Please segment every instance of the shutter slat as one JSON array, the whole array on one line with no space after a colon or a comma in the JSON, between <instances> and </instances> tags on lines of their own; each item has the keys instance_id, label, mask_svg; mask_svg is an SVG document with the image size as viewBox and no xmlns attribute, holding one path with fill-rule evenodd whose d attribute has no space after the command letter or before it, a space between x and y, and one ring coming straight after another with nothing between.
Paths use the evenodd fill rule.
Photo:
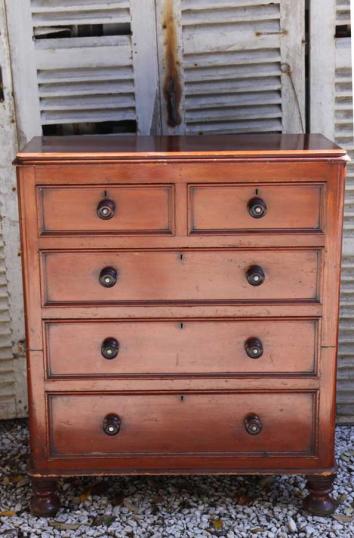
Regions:
<instances>
[{"instance_id":1,"label":"shutter slat","mask_svg":"<svg viewBox=\"0 0 354 538\"><path fill-rule=\"evenodd\" d=\"M239 121L235 122L220 122L208 123L202 122L199 124L193 124L187 126L187 134L217 133L228 134L236 133L269 132L281 132L282 128L282 124L281 119L277 120L251 121L247 119L243 122Z\"/></svg>"},{"instance_id":2,"label":"shutter slat","mask_svg":"<svg viewBox=\"0 0 354 538\"><path fill-rule=\"evenodd\" d=\"M228 66L221 63L219 67L212 70L208 69L198 68L194 70L186 70L185 77L186 84L193 82L206 82L216 80L232 80L236 81L242 79L252 79L262 77L273 77L271 78L277 77L280 82L280 64L276 63L269 63L271 64L249 65L248 64L241 66Z\"/></svg>"},{"instance_id":3,"label":"shutter slat","mask_svg":"<svg viewBox=\"0 0 354 538\"><path fill-rule=\"evenodd\" d=\"M101 95L105 94L114 95L131 93L134 101L134 80L126 80L115 82L96 81L78 82L72 82L70 78L66 84L39 84L39 97L61 97L72 96Z\"/></svg>"},{"instance_id":4,"label":"shutter slat","mask_svg":"<svg viewBox=\"0 0 354 538\"><path fill-rule=\"evenodd\" d=\"M217 108L232 108L236 109L239 107L243 107L247 105L256 107L260 105L259 100L259 94L256 92L253 93L249 91L248 92L240 94L236 96L232 94L218 96L207 96L203 95L196 97L190 97L186 98L186 114L194 109L196 110L203 109L209 110ZM264 91L262 95L262 105L281 104L281 99L279 91Z\"/></svg>"},{"instance_id":5,"label":"shutter slat","mask_svg":"<svg viewBox=\"0 0 354 538\"><path fill-rule=\"evenodd\" d=\"M199 123L213 121L219 121L230 122L236 120L245 120L243 121L258 119L260 120L268 118L281 118L281 107L272 106L258 107L243 107L238 110L226 107L221 110L205 109L190 111L186 117L187 124Z\"/></svg>"},{"instance_id":6,"label":"shutter slat","mask_svg":"<svg viewBox=\"0 0 354 538\"><path fill-rule=\"evenodd\" d=\"M276 5L260 6L254 6L239 8L226 8L222 9L214 4L214 6L208 9L196 11L192 9L183 11L182 23L185 27L190 25L194 26L205 25L207 26L219 24L223 25L228 25L231 23L238 24L251 23L255 22L258 24L265 21L276 21L276 28L278 28L279 20L279 9Z\"/></svg>"},{"instance_id":7,"label":"shutter slat","mask_svg":"<svg viewBox=\"0 0 354 538\"><path fill-rule=\"evenodd\" d=\"M184 0L182 4L182 11L193 9L193 10L197 11L200 9L212 9L216 7L216 9L225 9L237 7L238 8L252 6L264 6L270 4L279 4L281 0L219 0L216 4L215 0Z\"/></svg>"},{"instance_id":8,"label":"shutter slat","mask_svg":"<svg viewBox=\"0 0 354 538\"><path fill-rule=\"evenodd\" d=\"M44 70L38 70L38 80L40 89L45 84L51 84L52 89L56 85L60 88L60 84L55 83L78 83L83 82L82 86L86 87L88 83L101 83L101 81L119 81L119 84L124 85L127 80L133 80L133 70L132 66L117 66L112 64L105 66L98 66L61 69L51 68Z\"/></svg>"},{"instance_id":9,"label":"shutter slat","mask_svg":"<svg viewBox=\"0 0 354 538\"><path fill-rule=\"evenodd\" d=\"M120 110L107 108L104 110L96 110L92 111L88 110L82 111L71 111L41 112L42 125L61 124L65 124L89 122L95 123L97 122L120 121L135 120L136 114L134 109L128 110L130 109Z\"/></svg>"},{"instance_id":10,"label":"shutter slat","mask_svg":"<svg viewBox=\"0 0 354 538\"><path fill-rule=\"evenodd\" d=\"M36 27L42 27L49 28L53 26L65 26L95 24L130 24L129 10L113 10L110 12L106 12L102 13L101 10L87 12L89 13L75 12L60 12L49 14L50 13L44 14L33 14L33 21Z\"/></svg>"},{"instance_id":11,"label":"shutter slat","mask_svg":"<svg viewBox=\"0 0 354 538\"><path fill-rule=\"evenodd\" d=\"M78 8L86 10L93 9L100 9L103 11L112 7L129 7L129 0L104 0L104 4L101 0L48 0L31 0L31 4L32 10L42 10L46 11L55 10L77 10Z\"/></svg>"},{"instance_id":12,"label":"shutter slat","mask_svg":"<svg viewBox=\"0 0 354 538\"><path fill-rule=\"evenodd\" d=\"M194 99L198 99L199 96L207 96L211 94L213 97L213 102L215 102L214 95L223 95L225 99L230 99L234 104L235 100L235 93L252 92L259 92L275 90L280 91L281 89L281 83L278 77L252 78L249 77L244 80L221 80L211 81L208 83L200 82L188 83L188 98L185 100L190 100L192 105Z\"/></svg>"},{"instance_id":13,"label":"shutter slat","mask_svg":"<svg viewBox=\"0 0 354 538\"><path fill-rule=\"evenodd\" d=\"M32 0L31 5L32 18L34 27L49 27L59 25L68 25L99 24L129 24L130 18L129 1L125 0L105 1L105 2L77 0L52 0L51 2L40 0Z\"/></svg>"},{"instance_id":14,"label":"shutter slat","mask_svg":"<svg viewBox=\"0 0 354 538\"><path fill-rule=\"evenodd\" d=\"M103 109L107 108L107 95L97 95L88 97L80 96L75 96L56 98L47 98L41 99L41 110L80 110ZM130 108L134 109L134 96L127 94L118 94L110 97L110 106L113 108L117 108L121 109Z\"/></svg>"},{"instance_id":15,"label":"shutter slat","mask_svg":"<svg viewBox=\"0 0 354 538\"><path fill-rule=\"evenodd\" d=\"M222 65L242 66L251 64L272 64L281 62L280 50L278 48L270 49L254 49L230 52L231 51L220 51L216 53L200 54L192 54L184 53L184 69L193 71L197 68L205 68L218 67Z\"/></svg>"},{"instance_id":16,"label":"shutter slat","mask_svg":"<svg viewBox=\"0 0 354 538\"><path fill-rule=\"evenodd\" d=\"M91 49L93 50L97 48L106 47L109 53L109 47L119 47L122 51L123 55L125 53L131 56L128 52L129 48L131 52L131 36L127 35L117 35L109 36L105 36L75 37L41 39L35 41L35 47L36 51L44 50L48 54L53 54L57 51L63 49L76 50L74 49L82 50ZM100 57L99 52L95 57ZM117 65L122 65L121 60ZM109 62L112 63L112 56ZM111 54L115 52L111 50ZM116 65L116 61L113 63Z\"/></svg>"}]
</instances>

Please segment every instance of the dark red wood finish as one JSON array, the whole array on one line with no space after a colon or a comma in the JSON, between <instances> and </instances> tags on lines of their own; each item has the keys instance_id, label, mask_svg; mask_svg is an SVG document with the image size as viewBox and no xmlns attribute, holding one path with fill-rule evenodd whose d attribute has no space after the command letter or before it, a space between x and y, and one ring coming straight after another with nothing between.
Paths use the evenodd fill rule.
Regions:
<instances>
[{"instance_id":1,"label":"dark red wood finish","mask_svg":"<svg viewBox=\"0 0 354 538\"><path fill-rule=\"evenodd\" d=\"M233 136L189 138L79 137L35 139L17 156L27 330L31 444L31 474L34 480L33 512L51 514L58 508L53 479L59 476L101 474L198 474L301 473L309 475L310 495L304 506L314 513L330 513L333 507L329 497L335 465L334 444L336 360L343 200L346 153L319 135L240 135Z\"/></svg>"}]
</instances>

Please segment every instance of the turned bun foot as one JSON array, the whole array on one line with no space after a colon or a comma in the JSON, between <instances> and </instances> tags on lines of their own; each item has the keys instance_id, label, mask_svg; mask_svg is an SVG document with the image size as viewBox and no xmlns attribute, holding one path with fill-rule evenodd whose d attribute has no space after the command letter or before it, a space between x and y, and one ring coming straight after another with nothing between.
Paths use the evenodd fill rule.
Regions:
<instances>
[{"instance_id":1,"label":"turned bun foot","mask_svg":"<svg viewBox=\"0 0 354 538\"><path fill-rule=\"evenodd\" d=\"M309 491L309 495L304 500L303 506L305 510L311 514L319 516L328 516L334 513L336 506L335 502L330 495L332 491L335 475L328 476L311 476L307 477L307 487Z\"/></svg>"},{"instance_id":2,"label":"turned bun foot","mask_svg":"<svg viewBox=\"0 0 354 538\"><path fill-rule=\"evenodd\" d=\"M60 507L59 498L57 494L57 482L54 480L39 479L35 478L32 481L32 494L31 505L30 505L32 514L37 516L44 517L52 516L56 514Z\"/></svg>"}]
</instances>

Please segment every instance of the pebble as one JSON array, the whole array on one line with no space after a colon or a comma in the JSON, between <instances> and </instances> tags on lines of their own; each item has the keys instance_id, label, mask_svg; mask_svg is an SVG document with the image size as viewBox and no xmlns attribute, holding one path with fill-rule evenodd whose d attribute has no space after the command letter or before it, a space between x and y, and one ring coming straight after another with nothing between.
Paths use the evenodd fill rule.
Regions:
<instances>
[{"instance_id":1,"label":"pebble","mask_svg":"<svg viewBox=\"0 0 354 538\"><path fill-rule=\"evenodd\" d=\"M297 526L294 520L291 516L288 516L288 520L287 522L288 528L291 533L296 533L298 529L297 530Z\"/></svg>"},{"instance_id":2,"label":"pebble","mask_svg":"<svg viewBox=\"0 0 354 538\"><path fill-rule=\"evenodd\" d=\"M333 518L313 517L301 512L301 501L307 493L305 479L300 476L277 476L271 479L244 476L236 477L119 477L100 480L100 494L96 493L80 504L80 496L98 482L94 477L67 479L60 482L59 492L61 496L62 508L55 518L35 518L28 512L30 488L25 479L28 451L28 434L26 421L0 421L0 511L15 511L16 515L12 517L0 517L0 538L9 538L215 538L320 538L354 538L354 513L352 505L354 497L353 469L354 465L354 426L337 426L336 445L339 469L333 496L341 499L337 514L353 515L353 520L341 524ZM53 527L53 521L79 527L65 530ZM235 501L241 497L250 500L245 504L239 504ZM24 475L21 479L12 481L13 476ZM346 459L339 458L345 452Z\"/></svg>"}]
</instances>

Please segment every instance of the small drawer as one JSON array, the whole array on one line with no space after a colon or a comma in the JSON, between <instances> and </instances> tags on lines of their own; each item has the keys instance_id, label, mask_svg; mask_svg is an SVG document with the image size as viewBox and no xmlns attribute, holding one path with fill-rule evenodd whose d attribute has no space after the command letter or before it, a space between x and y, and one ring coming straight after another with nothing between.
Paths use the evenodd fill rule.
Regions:
<instances>
[{"instance_id":1,"label":"small drawer","mask_svg":"<svg viewBox=\"0 0 354 538\"><path fill-rule=\"evenodd\" d=\"M78 187L74 186L66 187L38 187L38 194L39 215L40 221L39 226L42 234L157 234L172 234L174 225L174 189L172 185L138 185L106 186L96 187Z\"/></svg>"},{"instance_id":2,"label":"small drawer","mask_svg":"<svg viewBox=\"0 0 354 538\"><path fill-rule=\"evenodd\" d=\"M258 320L249 321L192 320L182 321L111 321L49 322L45 324L47 367L47 373L50 378L70 377L131 376L180 376L193 374L206 376L221 375L238 375L313 374L317 371L318 321L310 319L286 320Z\"/></svg>"},{"instance_id":3,"label":"small drawer","mask_svg":"<svg viewBox=\"0 0 354 538\"><path fill-rule=\"evenodd\" d=\"M50 451L52 457L88 456L103 457L107 455L125 456L129 454L134 455L203 454L220 453L234 455L287 455L300 456L313 454L315 445L314 418L316 406L316 395L310 392L282 393L187 393L177 394L77 394L49 395L49 417Z\"/></svg>"},{"instance_id":4,"label":"small drawer","mask_svg":"<svg viewBox=\"0 0 354 538\"><path fill-rule=\"evenodd\" d=\"M322 227L322 194L323 186L319 184L289 185L282 184L270 185L239 185L225 184L221 185L204 184L202 185L189 185L189 234L234 233L244 231L270 230L297 231L319 231Z\"/></svg>"},{"instance_id":5,"label":"small drawer","mask_svg":"<svg viewBox=\"0 0 354 538\"><path fill-rule=\"evenodd\" d=\"M79 303L84 304L109 303L221 303L227 304L245 301L285 301L318 300L319 263L320 257L319 251L315 249L279 250L261 250L165 251L48 252L42 254L43 291L45 304Z\"/></svg>"}]
</instances>

